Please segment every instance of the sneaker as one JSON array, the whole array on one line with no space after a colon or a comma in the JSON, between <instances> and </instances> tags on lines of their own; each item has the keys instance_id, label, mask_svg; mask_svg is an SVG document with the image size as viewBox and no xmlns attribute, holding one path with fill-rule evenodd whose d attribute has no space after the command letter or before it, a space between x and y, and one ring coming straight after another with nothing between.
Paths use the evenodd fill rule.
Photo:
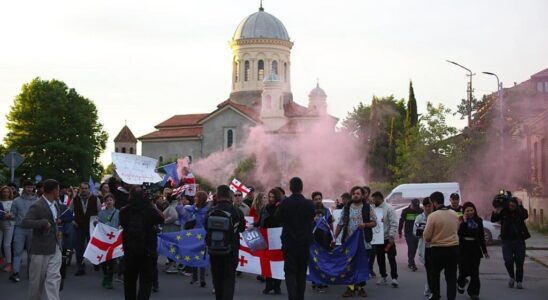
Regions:
<instances>
[{"instance_id":1,"label":"sneaker","mask_svg":"<svg viewBox=\"0 0 548 300\"><path fill-rule=\"evenodd\" d=\"M368 296L364 288L362 287L358 289L357 295L360 297L366 297Z\"/></svg>"},{"instance_id":2,"label":"sneaker","mask_svg":"<svg viewBox=\"0 0 548 300\"><path fill-rule=\"evenodd\" d=\"M460 294L464 294L465 290L465 286L460 286L462 285L457 284L457 292Z\"/></svg>"},{"instance_id":3,"label":"sneaker","mask_svg":"<svg viewBox=\"0 0 548 300\"><path fill-rule=\"evenodd\" d=\"M19 273L13 273L9 278L12 282L16 283L20 282L20 280Z\"/></svg>"},{"instance_id":4,"label":"sneaker","mask_svg":"<svg viewBox=\"0 0 548 300\"><path fill-rule=\"evenodd\" d=\"M343 298L353 297L355 294L354 290L353 290L348 287L347 288L346 290L342 295Z\"/></svg>"},{"instance_id":5,"label":"sneaker","mask_svg":"<svg viewBox=\"0 0 548 300\"><path fill-rule=\"evenodd\" d=\"M12 265L13 264L9 263L4 267L4 272L11 273L13 269L12 270Z\"/></svg>"},{"instance_id":6,"label":"sneaker","mask_svg":"<svg viewBox=\"0 0 548 300\"><path fill-rule=\"evenodd\" d=\"M413 265L411 268L412 273L413 272L416 272L418 270L417 266Z\"/></svg>"},{"instance_id":7,"label":"sneaker","mask_svg":"<svg viewBox=\"0 0 548 300\"><path fill-rule=\"evenodd\" d=\"M391 282L392 287L397 288L399 285L398 281L396 280L398 279L392 279Z\"/></svg>"},{"instance_id":8,"label":"sneaker","mask_svg":"<svg viewBox=\"0 0 548 300\"><path fill-rule=\"evenodd\" d=\"M518 289L523 289L523 287L522 282L517 282L516 287Z\"/></svg>"},{"instance_id":9,"label":"sneaker","mask_svg":"<svg viewBox=\"0 0 548 300\"><path fill-rule=\"evenodd\" d=\"M117 278L114 280L117 282L124 283L123 275L117 275Z\"/></svg>"},{"instance_id":10,"label":"sneaker","mask_svg":"<svg viewBox=\"0 0 548 300\"><path fill-rule=\"evenodd\" d=\"M183 270L182 272L181 270L181 273L183 276L190 277L193 275L192 272L191 272L187 270Z\"/></svg>"},{"instance_id":11,"label":"sneaker","mask_svg":"<svg viewBox=\"0 0 548 300\"><path fill-rule=\"evenodd\" d=\"M369 274L371 278L376 278L376 273L372 270L370 270L370 274Z\"/></svg>"},{"instance_id":12,"label":"sneaker","mask_svg":"<svg viewBox=\"0 0 548 300\"><path fill-rule=\"evenodd\" d=\"M509 288L514 288L515 280L512 278L511 277L508 283Z\"/></svg>"},{"instance_id":13,"label":"sneaker","mask_svg":"<svg viewBox=\"0 0 548 300\"><path fill-rule=\"evenodd\" d=\"M176 266L174 265L170 265L166 270L165 272L168 274L177 274L179 272Z\"/></svg>"},{"instance_id":14,"label":"sneaker","mask_svg":"<svg viewBox=\"0 0 548 300\"><path fill-rule=\"evenodd\" d=\"M388 283L387 279L386 277L382 277L378 279L376 283L378 285L387 285Z\"/></svg>"},{"instance_id":15,"label":"sneaker","mask_svg":"<svg viewBox=\"0 0 548 300\"><path fill-rule=\"evenodd\" d=\"M431 294L432 295L430 290L427 283L426 285L425 283L425 286L423 294L425 297L430 298Z\"/></svg>"}]
</instances>

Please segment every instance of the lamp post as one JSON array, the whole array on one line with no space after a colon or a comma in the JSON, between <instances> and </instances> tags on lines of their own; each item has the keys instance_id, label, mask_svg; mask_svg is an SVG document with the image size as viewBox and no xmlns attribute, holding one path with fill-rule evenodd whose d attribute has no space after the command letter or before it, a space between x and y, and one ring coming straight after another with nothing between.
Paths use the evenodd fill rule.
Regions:
<instances>
[{"instance_id":1,"label":"lamp post","mask_svg":"<svg viewBox=\"0 0 548 300\"><path fill-rule=\"evenodd\" d=\"M499 106L500 112L499 116L500 120L500 143L501 159L504 160L503 156L504 152L504 126L503 105L503 84L504 83L500 82L499 78L495 73L489 72L481 72L487 75L495 76L497 80L497 98L498 96L500 102Z\"/></svg>"},{"instance_id":2,"label":"lamp post","mask_svg":"<svg viewBox=\"0 0 548 300\"><path fill-rule=\"evenodd\" d=\"M473 95L472 82L472 78L475 74L470 69L463 66L458 63L454 62L455 61L445 60L448 62L462 68L468 72L467 76L469 77L469 81L467 91L467 99L468 97L467 106L468 127L469 128L471 128L471 120Z\"/></svg>"}]
</instances>

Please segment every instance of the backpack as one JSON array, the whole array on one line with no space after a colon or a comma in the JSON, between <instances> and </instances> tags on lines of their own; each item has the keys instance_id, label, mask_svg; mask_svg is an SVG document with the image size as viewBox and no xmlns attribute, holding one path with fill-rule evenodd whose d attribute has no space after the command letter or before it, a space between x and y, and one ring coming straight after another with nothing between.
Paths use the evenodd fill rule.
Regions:
<instances>
[{"instance_id":1,"label":"backpack","mask_svg":"<svg viewBox=\"0 0 548 300\"><path fill-rule=\"evenodd\" d=\"M343 232L342 241L345 241L348 236L348 228L350 209L350 204L352 203L348 203L348 204L344 206L342 214L342 219L344 223L343 228ZM370 222L370 214L371 206L367 203L364 202L362 208L362 219L364 223L366 223ZM363 230L364 234L364 238L367 243L371 242L373 235L373 233L372 228L366 228Z\"/></svg>"},{"instance_id":2,"label":"backpack","mask_svg":"<svg viewBox=\"0 0 548 300\"><path fill-rule=\"evenodd\" d=\"M235 240L235 234L237 234L238 223L233 224L232 213L219 209L214 209L208 213L206 227L207 232L206 235L206 246L210 255L224 256L229 254L238 249L234 249L236 245Z\"/></svg>"}]
</instances>

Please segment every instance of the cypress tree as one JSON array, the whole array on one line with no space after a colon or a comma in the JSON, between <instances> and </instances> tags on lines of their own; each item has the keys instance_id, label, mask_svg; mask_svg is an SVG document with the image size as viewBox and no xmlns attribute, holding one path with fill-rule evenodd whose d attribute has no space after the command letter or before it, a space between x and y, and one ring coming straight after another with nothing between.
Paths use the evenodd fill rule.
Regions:
<instances>
[{"instance_id":1,"label":"cypress tree","mask_svg":"<svg viewBox=\"0 0 548 300\"><path fill-rule=\"evenodd\" d=\"M407 106L406 123L407 124L409 128L414 127L417 125L418 121L417 104L413 88L412 81L410 81L409 93L409 97Z\"/></svg>"}]
</instances>

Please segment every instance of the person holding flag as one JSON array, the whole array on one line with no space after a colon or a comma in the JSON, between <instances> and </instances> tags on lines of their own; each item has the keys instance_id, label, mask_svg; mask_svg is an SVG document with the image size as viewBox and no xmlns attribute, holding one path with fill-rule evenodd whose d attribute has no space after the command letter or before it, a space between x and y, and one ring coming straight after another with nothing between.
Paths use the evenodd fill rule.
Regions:
<instances>
[{"instance_id":1,"label":"person holding flag","mask_svg":"<svg viewBox=\"0 0 548 300\"><path fill-rule=\"evenodd\" d=\"M371 242L373 234L372 230L376 225L376 215L374 210L364 197L365 197L366 192L364 188L359 186L354 186L351 190L352 201L345 205L336 229L334 240L335 242L342 231L342 244L357 230L363 230L365 248L369 250L372 249ZM343 293L342 297L352 297L356 294L361 297L368 297L364 287L367 282L357 282L354 284L348 285L347 290Z\"/></svg>"},{"instance_id":2,"label":"person holding flag","mask_svg":"<svg viewBox=\"0 0 548 300\"><path fill-rule=\"evenodd\" d=\"M325 249L330 250L332 247L333 235L332 231L333 227L333 218L330 210L323 206L322 199L323 201L323 196L321 192L317 191L313 192L311 196L314 203L315 209L315 215L314 219L316 223L316 227L314 231L314 240ZM327 285L317 284L314 282L312 282L312 288L317 290L320 293L324 293L326 288L328 287Z\"/></svg>"},{"instance_id":3,"label":"person holding flag","mask_svg":"<svg viewBox=\"0 0 548 300\"><path fill-rule=\"evenodd\" d=\"M268 203L261 211L258 224L259 227L267 229L270 228L280 227L280 224L276 216L276 212L282 200L282 195L279 190L275 189L271 189L268 194ZM281 280L272 278L265 278L266 284L263 294L268 294L272 291L274 291L274 294L281 294Z\"/></svg>"},{"instance_id":4,"label":"person holding flag","mask_svg":"<svg viewBox=\"0 0 548 300\"><path fill-rule=\"evenodd\" d=\"M104 194L103 197L105 205L105 209L100 211L98 217L98 222L112 227L118 229L119 227L119 210L114 207L115 200L113 194ZM115 265L115 260L112 259L101 264L102 270L104 275L102 283L102 287L108 289L112 289L113 287L112 283Z\"/></svg>"}]
</instances>

